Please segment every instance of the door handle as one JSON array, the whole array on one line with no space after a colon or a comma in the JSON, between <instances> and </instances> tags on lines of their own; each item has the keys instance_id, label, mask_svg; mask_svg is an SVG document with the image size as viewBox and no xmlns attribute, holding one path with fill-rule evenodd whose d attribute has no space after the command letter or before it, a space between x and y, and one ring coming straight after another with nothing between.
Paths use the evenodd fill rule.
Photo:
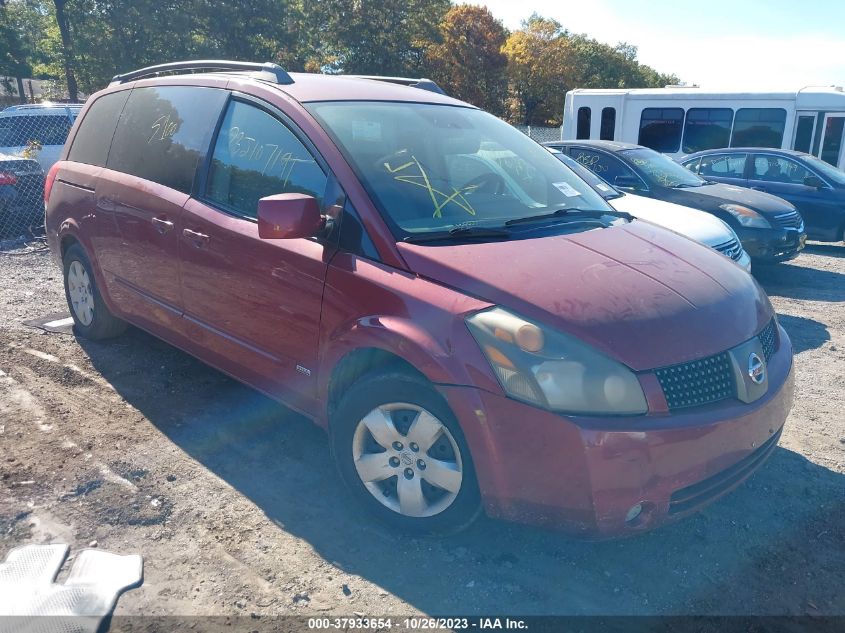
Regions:
<instances>
[{"instance_id":1,"label":"door handle","mask_svg":"<svg viewBox=\"0 0 845 633\"><path fill-rule=\"evenodd\" d=\"M114 211L116 207L114 200L106 197L99 197L96 202L96 207L101 210L109 212Z\"/></svg>"},{"instance_id":2,"label":"door handle","mask_svg":"<svg viewBox=\"0 0 845 633\"><path fill-rule=\"evenodd\" d=\"M753 190L764 192L766 192L766 188L759 186L751 186L750 188Z\"/></svg>"},{"instance_id":3,"label":"door handle","mask_svg":"<svg viewBox=\"0 0 845 633\"><path fill-rule=\"evenodd\" d=\"M173 222L168 220L164 217L153 217L151 221L159 233L163 234L173 229L174 225Z\"/></svg>"},{"instance_id":4,"label":"door handle","mask_svg":"<svg viewBox=\"0 0 845 633\"><path fill-rule=\"evenodd\" d=\"M207 244L209 240L209 236L205 234L188 229L183 229L182 235L187 238L196 248L202 248Z\"/></svg>"}]
</instances>

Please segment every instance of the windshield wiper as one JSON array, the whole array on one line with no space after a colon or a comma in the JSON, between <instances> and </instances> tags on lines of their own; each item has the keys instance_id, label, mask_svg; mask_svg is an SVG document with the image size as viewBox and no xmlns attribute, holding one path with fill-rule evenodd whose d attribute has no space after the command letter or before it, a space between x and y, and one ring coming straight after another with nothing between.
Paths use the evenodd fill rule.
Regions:
<instances>
[{"instance_id":1,"label":"windshield wiper","mask_svg":"<svg viewBox=\"0 0 845 633\"><path fill-rule=\"evenodd\" d=\"M412 235L405 237L403 241L410 243L416 243L445 240L454 239L461 239L508 238L512 235L510 231L504 229L472 226L464 226L458 225L447 231L443 231L431 232L418 235Z\"/></svg>"},{"instance_id":2,"label":"windshield wiper","mask_svg":"<svg viewBox=\"0 0 845 633\"><path fill-rule=\"evenodd\" d=\"M679 183L671 186L671 188L675 189L676 188L693 188L701 186L708 183L705 182L703 183Z\"/></svg>"},{"instance_id":3,"label":"windshield wiper","mask_svg":"<svg viewBox=\"0 0 845 633\"><path fill-rule=\"evenodd\" d=\"M565 208L549 213L536 215L513 219L505 222L505 226L512 226L527 223L540 222L552 220L565 216L569 214L574 214L581 217L599 218L602 216L610 216L622 218L630 221L634 219L629 213L608 209L610 210L603 210L569 209Z\"/></svg>"}]
</instances>

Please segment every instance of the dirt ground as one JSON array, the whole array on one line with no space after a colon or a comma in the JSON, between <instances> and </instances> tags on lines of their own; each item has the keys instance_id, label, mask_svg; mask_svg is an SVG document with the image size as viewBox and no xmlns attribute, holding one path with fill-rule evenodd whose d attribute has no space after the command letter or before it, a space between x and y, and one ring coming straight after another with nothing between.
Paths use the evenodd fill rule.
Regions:
<instances>
[{"instance_id":1,"label":"dirt ground","mask_svg":"<svg viewBox=\"0 0 845 633\"><path fill-rule=\"evenodd\" d=\"M94 343L23 326L23 320L65 310L60 274L45 252L0 252L0 561L14 545L65 541L75 550L93 543L113 553L140 553L145 559L145 584L120 598L116 614L344 614L388 615L433 614L845 614L845 245L812 245L796 261L756 271L796 348L797 397L779 446L766 465L739 489L692 518L639 537L613 542L585 543L555 533L482 518L466 533L443 540L410 538L387 532L348 503L331 463L325 434L306 420L216 372L183 353L135 329L111 343Z\"/></svg>"}]
</instances>

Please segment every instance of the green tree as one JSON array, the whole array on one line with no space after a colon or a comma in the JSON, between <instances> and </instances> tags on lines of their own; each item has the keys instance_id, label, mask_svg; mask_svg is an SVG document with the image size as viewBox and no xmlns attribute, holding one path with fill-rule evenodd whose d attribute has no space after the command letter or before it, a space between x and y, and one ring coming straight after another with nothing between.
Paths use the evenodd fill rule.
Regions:
<instances>
[{"instance_id":1,"label":"green tree","mask_svg":"<svg viewBox=\"0 0 845 633\"><path fill-rule=\"evenodd\" d=\"M426 52L426 63L430 76L452 95L498 115L503 114L507 92L507 58L501 51L507 39L507 32L500 21L496 20L486 7L461 5L453 7L447 12L439 28L441 41L430 45Z\"/></svg>"},{"instance_id":2,"label":"green tree","mask_svg":"<svg viewBox=\"0 0 845 633\"><path fill-rule=\"evenodd\" d=\"M450 6L449 0L310 0L303 3L303 30L308 34L301 48L307 51L309 69L354 74L408 75L415 76L425 73L425 52L429 45L439 39L438 27Z\"/></svg>"}]
</instances>

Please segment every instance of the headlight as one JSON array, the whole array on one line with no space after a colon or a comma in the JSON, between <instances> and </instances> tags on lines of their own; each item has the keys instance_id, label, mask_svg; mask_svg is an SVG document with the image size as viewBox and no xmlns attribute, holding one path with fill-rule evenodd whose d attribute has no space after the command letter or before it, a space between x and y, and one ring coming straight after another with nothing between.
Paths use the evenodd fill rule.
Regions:
<instances>
[{"instance_id":1,"label":"headlight","mask_svg":"<svg viewBox=\"0 0 845 633\"><path fill-rule=\"evenodd\" d=\"M633 415L647 413L647 405L642 389L636 376L629 368L604 356L573 337L540 326L498 307L474 314L466 319L469 329L484 353L505 392L512 397L552 410L576 414L599 415Z\"/></svg>"},{"instance_id":2,"label":"headlight","mask_svg":"<svg viewBox=\"0 0 845 633\"><path fill-rule=\"evenodd\" d=\"M745 206L734 204L721 204L720 208L730 213L736 218L740 225L750 228L771 228L770 223L757 212Z\"/></svg>"}]
</instances>

